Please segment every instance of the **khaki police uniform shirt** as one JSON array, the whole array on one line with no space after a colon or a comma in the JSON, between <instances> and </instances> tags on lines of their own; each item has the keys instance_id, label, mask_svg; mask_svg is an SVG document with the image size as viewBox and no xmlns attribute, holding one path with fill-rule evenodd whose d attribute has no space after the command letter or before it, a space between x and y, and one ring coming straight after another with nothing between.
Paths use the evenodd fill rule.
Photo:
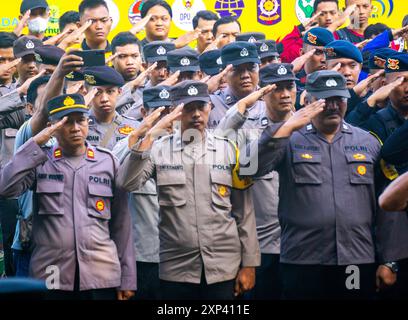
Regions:
<instances>
[{"instance_id":1,"label":"khaki police uniform shirt","mask_svg":"<svg viewBox=\"0 0 408 320\"><path fill-rule=\"evenodd\" d=\"M133 151L121 166L119 180L128 191L138 188L152 176L156 180L161 218L159 226L160 244L160 278L169 281L195 283L200 283L203 270L208 284L231 280L235 278L240 267L258 266L260 262L260 253L256 233L254 210L249 190L237 190L232 188L232 177L231 170L235 162L235 150L231 143L225 139L214 136L207 131L203 143L191 143L187 145L181 142L180 131L173 135L167 136L154 143L151 151L143 152Z\"/></svg>"},{"instance_id":2,"label":"khaki police uniform shirt","mask_svg":"<svg viewBox=\"0 0 408 320\"><path fill-rule=\"evenodd\" d=\"M76 267L78 263L80 290L111 288L120 288L124 290L136 290L136 269L132 237L131 220L127 205L127 193L117 185L118 160L107 150L88 145L86 154L75 169L65 157L57 143L53 147L40 148L34 140L30 139L17 151L11 162L4 168L0 183L0 195L5 197L18 196L30 189L34 190L33 203L33 250L30 263L30 277L46 280L49 276L49 266L56 266L59 270L60 289L70 291L74 289Z\"/></svg>"}]
</instances>

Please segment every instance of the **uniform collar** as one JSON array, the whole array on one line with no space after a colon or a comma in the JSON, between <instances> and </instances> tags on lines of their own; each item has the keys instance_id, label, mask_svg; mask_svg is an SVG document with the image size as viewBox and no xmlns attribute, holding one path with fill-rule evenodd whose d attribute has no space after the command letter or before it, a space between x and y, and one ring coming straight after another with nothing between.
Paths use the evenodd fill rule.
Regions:
<instances>
[{"instance_id":1,"label":"uniform collar","mask_svg":"<svg viewBox=\"0 0 408 320\"><path fill-rule=\"evenodd\" d=\"M90 144L87 141L86 144L86 148L87 146L86 152L85 159L89 161L93 162L97 161L96 156L95 147L94 147ZM58 161L64 158L62 150L58 143L56 142L52 148L52 157L53 161Z\"/></svg>"},{"instance_id":2,"label":"uniform collar","mask_svg":"<svg viewBox=\"0 0 408 320\"><path fill-rule=\"evenodd\" d=\"M307 125L301 130L306 134L316 133L317 131L313 124L311 123ZM341 132L344 133L352 134L352 130L350 126L350 125L343 121L341 125Z\"/></svg>"},{"instance_id":3,"label":"uniform collar","mask_svg":"<svg viewBox=\"0 0 408 320\"><path fill-rule=\"evenodd\" d=\"M390 111L393 117L397 117L403 124L406 120L392 105L390 101L387 107Z\"/></svg>"}]
</instances>

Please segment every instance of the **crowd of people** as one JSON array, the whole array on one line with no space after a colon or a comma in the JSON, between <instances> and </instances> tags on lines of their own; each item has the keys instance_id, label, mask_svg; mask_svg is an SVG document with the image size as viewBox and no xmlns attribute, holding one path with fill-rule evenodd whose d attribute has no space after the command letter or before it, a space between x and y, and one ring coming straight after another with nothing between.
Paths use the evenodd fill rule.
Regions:
<instances>
[{"instance_id":1,"label":"crowd of people","mask_svg":"<svg viewBox=\"0 0 408 320\"><path fill-rule=\"evenodd\" d=\"M199 11L192 21L194 30L172 40L169 36L173 9L165 0L146 0L141 9L141 19L129 31L111 35L112 20L105 0L82 0L77 11L66 12L59 18L60 33L52 37L44 37L51 10L46 0L22 0L19 24L12 33L0 32L0 218L7 278L32 278L46 281L49 299L223 300L334 299L391 299L408 297L408 129L408 14L396 30L382 24L369 24L372 8L372 0L346 0L346 10L340 11L337 0L315 0L313 16L277 42L272 35L243 29L236 17L221 17L209 10ZM98 54L103 50L105 65L98 64ZM21 35L26 26L29 34Z\"/></svg>"}]
</instances>

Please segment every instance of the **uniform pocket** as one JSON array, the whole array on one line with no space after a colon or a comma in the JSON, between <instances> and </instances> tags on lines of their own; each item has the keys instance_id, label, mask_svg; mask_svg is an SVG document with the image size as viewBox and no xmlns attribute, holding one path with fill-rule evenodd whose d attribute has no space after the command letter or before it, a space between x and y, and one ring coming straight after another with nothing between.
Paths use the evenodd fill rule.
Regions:
<instances>
[{"instance_id":1,"label":"uniform pocket","mask_svg":"<svg viewBox=\"0 0 408 320\"><path fill-rule=\"evenodd\" d=\"M159 192L159 206L181 206L186 204L187 200L187 196L185 188L186 184L186 176L184 171L180 170L158 170L157 173L157 184Z\"/></svg>"},{"instance_id":2,"label":"uniform pocket","mask_svg":"<svg viewBox=\"0 0 408 320\"><path fill-rule=\"evenodd\" d=\"M88 184L88 190L89 194L88 199L88 214L93 217L105 220L109 220L111 217L111 202L113 195L112 189L108 186L101 184L94 184L90 183L92 184Z\"/></svg>"},{"instance_id":3,"label":"uniform pocket","mask_svg":"<svg viewBox=\"0 0 408 320\"><path fill-rule=\"evenodd\" d=\"M301 184L322 184L321 163L321 153L299 152L293 152L293 165L294 179L296 183Z\"/></svg>"},{"instance_id":4,"label":"uniform pocket","mask_svg":"<svg viewBox=\"0 0 408 320\"><path fill-rule=\"evenodd\" d=\"M361 153L346 153L346 157L349 169L350 183L353 184L374 184L374 168L373 161L370 155Z\"/></svg>"},{"instance_id":5,"label":"uniform pocket","mask_svg":"<svg viewBox=\"0 0 408 320\"><path fill-rule=\"evenodd\" d=\"M211 190L212 202L218 206L227 208L231 208L232 205L230 200L232 184L232 178L231 174L226 172L222 172L212 171L211 174Z\"/></svg>"},{"instance_id":6,"label":"uniform pocket","mask_svg":"<svg viewBox=\"0 0 408 320\"><path fill-rule=\"evenodd\" d=\"M38 201L38 215L63 215L64 213L63 195L64 187L64 182L45 179L44 180L40 179L41 180L37 180L36 192Z\"/></svg>"}]
</instances>

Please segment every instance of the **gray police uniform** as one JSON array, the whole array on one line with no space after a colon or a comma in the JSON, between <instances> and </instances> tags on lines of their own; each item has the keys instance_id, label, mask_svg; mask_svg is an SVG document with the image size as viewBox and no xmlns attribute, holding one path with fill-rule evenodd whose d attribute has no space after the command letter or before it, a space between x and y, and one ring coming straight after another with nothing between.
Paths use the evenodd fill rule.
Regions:
<instances>
[{"instance_id":1,"label":"gray police uniform","mask_svg":"<svg viewBox=\"0 0 408 320\"><path fill-rule=\"evenodd\" d=\"M128 136L134 129L138 123L135 119L130 118L126 116L122 116L116 113L115 117L112 122L113 123L107 124L99 123L91 111L89 122L89 130L87 139L92 145L97 146L101 146L110 150L112 150L118 141Z\"/></svg>"},{"instance_id":2,"label":"gray police uniform","mask_svg":"<svg viewBox=\"0 0 408 320\"><path fill-rule=\"evenodd\" d=\"M119 164L109 151L101 148L94 148L88 145L87 152L76 168L63 156L61 148L56 144L51 148L40 148L32 138L17 151L13 159L4 169L0 185L0 194L5 197L18 196L30 188L34 190L33 221L33 240L34 246L30 266L30 273L32 277L45 280L50 276L49 266L55 266L59 269L60 283L60 290L73 291L77 265L79 272L79 290L86 290L108 288L120 288L124 290L134 290L136 286L136 274L132 241L131 219L127 208L126 193L118 187L116 177Z\"/></svg>"},{"instance_id":3,"label":"gray police uniform","mask_svg":"<svg viewBox=\"0 0 408 320\"><path fill-rule=\"evenodd\" d=\"M254 184L251 190L254 204L256 220L258 238L260 245L261 253L270 254L280 254L280 234L281 232L277 214L279 199L278 190L279 192L279 176L276 171L272 171L261 177L254 179ZM254 119L249 117L249 112L246 110L244 115L239 112L235 106L228 110L226 116L221 120L215 132L218 134L223 130L233 129L234 130L240 130L237 141L240 147L245 149L246 143L253 141L259 138L264 129L272 122L265 112Z\"/></svg>"},{"instance_id":4,"label":"gray police uniform","mask_svg":"<svg viewBox=\"0 0 408 320\"><path fill-rule=\"evenodd\" d=\"M374 185L374 166L379 156L380 145L376 139L368 133L358 128L343 123L341 129L335 136L332 143L328 143L311 124L292 134L291 138L271 139L280 125L269 126L263 133L259 141L259 173L260 177L274 169L278 171L280 176L279 205L278 213L282 230L281 241L281 262L290 264L331 265L366 264L375 262L375 251L372 231L376 209L376 201Z\"/></svg>"},{"instance_id":5,"label":"gray police uniform","mask_svg":"<svg viewBox=\"0 0 408 320\"><path fill-rule=\"evenodd\" d=\"M251 266L258 266L260 262L259 245L256 236L256 227L252 201L248 190L237 190L232 188L233 183L231 171L234 166L236 156L234 146L227 139L215 137L207 131L203 143L183 144L179 132L155 142L151 150L145 152L133 151L121 166L120 181L128 191L137 189L152 177L157 181L161 219L159 224L160 246L160 279L176 282L200 283L204 271L207 284L222 282L234 279L240 267Z\"/></svg>"}]
</instances>

